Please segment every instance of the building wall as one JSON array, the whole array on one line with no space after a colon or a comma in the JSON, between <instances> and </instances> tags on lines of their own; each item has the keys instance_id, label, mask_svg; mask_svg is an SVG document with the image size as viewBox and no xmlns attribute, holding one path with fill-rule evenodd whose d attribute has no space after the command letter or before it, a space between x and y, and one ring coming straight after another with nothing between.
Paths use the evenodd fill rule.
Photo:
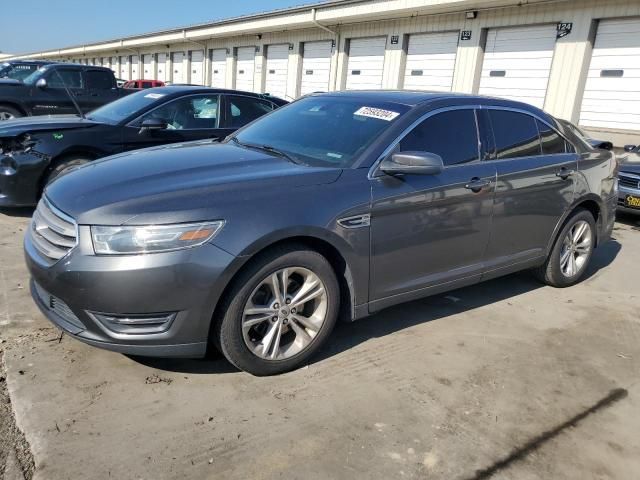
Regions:
<instances>
[{"instance_id":1,"label":"building wall","mask_svg":"<svg viewBox=\"0 0 640 480\"><path fill-rule=\"evenodd\" d=\"M188 51L221 48L227 50L226 87L235 87L237 47L256 46L254 90L265 92L265 47L271 44L290 43L286 96L295 99L300 91L303 43L311 41L330 40L336 42L332 52L329 90L339 90L345 88L349 57L348 48L350 39L383 36L387 38L384 60L382 88L394 89L401 87L406 58L407 38L411 33L472 31L471 39L458 42L452 88L456 92L477 93L484 55L486 33L489 28L550 24L569 22L574 24L570 34L556 40L544 107L552 115L578 122L583 93L598 21L607 18L640 17L640 0L533 0L521 6L513 6L526 2L503 0L476 1L472 0L388 0L363 2L343 5L318 6L318 12L298 11L276 17L255 17L229 24L195 27L187 31L152 34L127 40L125 49L121 48L125 41L82 47L81 51L70 49L55 57L51 53L33 54L67 61L137 55L140 62L145 54L167 53L167 71L171 71L171 52L185 52L183 70L190 73ZM638 131L592 129L614 140L617 144L638 143ZM211 80L210 56L205 52L205 84ZM477 9L477 19L467 19L464 12ZM320 22L334 34L313 24L313 16ZM397 44L390 41L392 36L398 36ZM118 74L117 65L111 65Z\"/></svg>"}]
</instances>

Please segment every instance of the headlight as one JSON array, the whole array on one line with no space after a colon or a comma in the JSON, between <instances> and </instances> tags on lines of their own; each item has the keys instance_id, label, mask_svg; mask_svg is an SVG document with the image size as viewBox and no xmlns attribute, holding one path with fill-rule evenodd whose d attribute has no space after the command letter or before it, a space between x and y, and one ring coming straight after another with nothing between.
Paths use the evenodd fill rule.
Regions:
<instances>
[{"instance_id":1,"label":"headlight","mask_svg":"<svg viewBox=\"0 0 640 480\"><path fill-rule=\"evenodd\" d=\"M183 249L201 245L213 238L223 227L224 221L168 225L132 226L121 226L117 227L105 226L92 226L91 230L94 249L96 254L139 254L161 252Z\"/></svg>"}]
</instances>

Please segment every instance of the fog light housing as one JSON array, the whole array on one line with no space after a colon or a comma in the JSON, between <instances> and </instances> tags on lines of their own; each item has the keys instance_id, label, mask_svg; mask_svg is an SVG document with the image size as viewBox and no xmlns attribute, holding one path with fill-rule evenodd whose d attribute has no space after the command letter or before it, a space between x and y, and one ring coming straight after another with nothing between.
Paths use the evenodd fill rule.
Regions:
<instances>
[{"instance_id":1,"label":"fog light housing","mask_svg":"<svg viewBox=\"0 0 640 480\"><path fill-rule=\"evenodd\" d=\"M100 325L110 332L121 334L154 334L166 332L170 327L177 314L176 312L164 313L142 314L133 314L129 315L100 313L87 311L87 314Z\"/></svg>"},{"instance_id":2,"label":"fog light housing","mask_svg":"<svg viewBox=\"0 0 640 480\"><path fill-rule=\"evenodd\" d=\"M17 168L17 164L15 160L9 155L0 158L0 174L8 176L16 174Z\"/></svg>"}]
</instances>

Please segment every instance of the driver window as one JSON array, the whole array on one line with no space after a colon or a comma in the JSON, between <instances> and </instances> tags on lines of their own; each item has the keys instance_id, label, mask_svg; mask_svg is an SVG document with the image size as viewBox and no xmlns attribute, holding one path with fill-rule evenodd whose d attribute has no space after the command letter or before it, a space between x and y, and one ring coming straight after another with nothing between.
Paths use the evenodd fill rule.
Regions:
<instances>
[{"instance_id":1,"label":"driver window","mask_svg":"<svg viewBox=\"0 0 640 480\"><path fill-rule=\"evenodd\" d=\"M206 95L204 96L191 96L179 99L168 103L150 112L141 118L140 123L148 119L158 119L166 121L168 130L216 129L217 125L219 97L216 95Z\"/></svg>"},{"instance_id":2,"label":"driver window","mask_svg":"<svg viewBox=\"0 0 640 480\"><path fill-rule=\"evenodd\" d=\"M56 69L50 72L46 79L49 88L64 88L65 86L70 89L75 88L77 89L82 88L82 78L80 70Z\"/></svg>"},{"instance_id":3,"label":"driver window","mask_svg":"<svg viewBox=\"0 0 640 480\"><path fill-rule=\"evenodd\" d=\"M434 153L442 157L445 166L471 162L479 159L479 148L478 131L474 109L462 109L440 113L426 119L416 127L400 141L400 151L420 151Z\"/></svg>"}]
</instances>

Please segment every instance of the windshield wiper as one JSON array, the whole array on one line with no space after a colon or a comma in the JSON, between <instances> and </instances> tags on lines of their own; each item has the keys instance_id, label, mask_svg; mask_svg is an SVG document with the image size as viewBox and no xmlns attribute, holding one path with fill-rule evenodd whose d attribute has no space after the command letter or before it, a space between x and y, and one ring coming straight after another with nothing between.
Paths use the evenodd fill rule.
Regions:
<instances>
[{"instance_id":1,"label":"windshield wiper","mask_svg":"<svg viewBox=\"0 0 640 480\"><path fill-rule=\"evenodd\" d=\"M259 145L244 143L239 140L235 137L231 137L231 141L232 141L238 145L248 148L250 148L268 152L279 156L284 158L288 160L292 163L299 165L303 163L296 159L289 154L272 146L268 145Z\"/></svg>"}]
</instances>

